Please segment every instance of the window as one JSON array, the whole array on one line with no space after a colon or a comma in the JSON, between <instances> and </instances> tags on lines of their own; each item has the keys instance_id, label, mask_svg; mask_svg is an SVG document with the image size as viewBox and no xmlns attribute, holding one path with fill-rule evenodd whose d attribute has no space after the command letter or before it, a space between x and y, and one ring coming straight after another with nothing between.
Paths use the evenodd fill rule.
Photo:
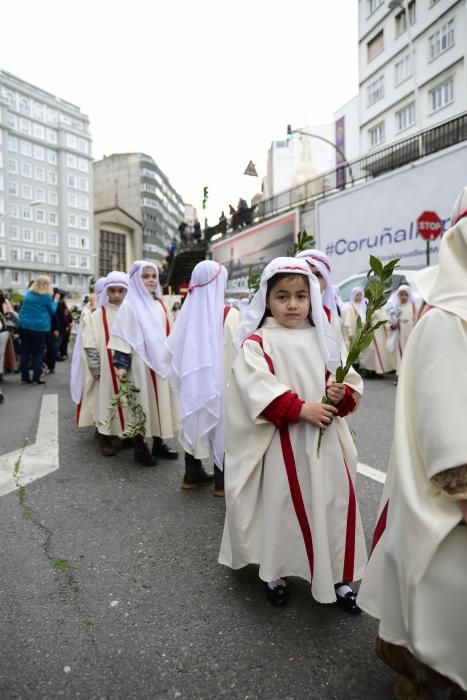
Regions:
<instances>
[{"instance_id":1,"label":"window","mask_svg":"<svg viewBox=\"0 0 467 700\"><path fill-rule=\"evenodd\" d=\"M89 227L89 220L87 216L81 216L79 220L79 225L81 229L86 229L86 231Z\"/></svg>"},{"instance_id":2,"label":"window","mask_svg":"<svg viewBox=\"0 0 467 700\"><path fill-rule=\"evenodd\" d=\"M90 268L89 267L89 258L85 256L80 256L80 267L86 269Z\"/></svg>"},{"instance_id":3,"label":"window","mask_svg":"<svg viewBox=\"0 0 467 700\"><path fill-rule=\"evenodd\" d=\"M79 197L79 209L87 211L88 209L89 211L89 201L87 197Z\"/></svg>"},{"instance_id":4,"label":"window","mask_svg":"<svg viewBox=\"0 0 467 700\"><path fill-rule=\"evenodd\" d=\"M46 231L42 230L38 230L36 233L36 240L38 244L46 244L47 242L47 236Z\"/></svg>"},{"instance_id":5,"label":"window","mask_svg":"<svg viewBox=\"0 0 467 700\"><path fill-rule=\"evenodd\" d=\"M48 235L48 241L49 245L56 246L58 245L58 234L54 232L49 232Z\"/></svg>"},{"instance_id":6,"label":"window","mask_svg":"<svg viewBox=\"0 0 467 700\"><path fill-rule=\"evenodd\" d=\"M74 254L70 254L69 257L69 266L72 267L78 267L78 256Z\"/></svg>"},{"instance_id":7,"label":"window","mask_svg":"<svg viewBox=\"0 0 467 700\"><path fill-rule=\"evenodd\" d=\"M45 190L41 188L36 188L35 196L37 201L43 203L45 202Z\"/></svg>"},{"instance_id":8,"label":"window","mask_svg":"<svg viewBox=\"0 0 467 700\"><path fill-rule=\"evenodd\" d=\"M437 111L453 101L454 97L453 92L453 78L451 77L429 92L431 104L431 108L433 112Z\"/></svg>"},{"instance_id":9,"label":"window","mask_svg":"<svg viewBox=\"0 0 467 700\"><path fill-rule=\"evenodd\" d=\"M32 220L32 212L30 207L22 207L22 218L25 220Z\"/></svg>"},{"instance_id":10,"label":"window","mask_svg":"<svg viewBox=\"0 0 467 700\"><path fill-rule=\"evenodd\" d=\"M26 262L32 262L33 256L33 254L31 250L24 250L23 253L23 260Z\"/></svg>"},{"instance_id":11,"label":"window","mask_svg":"<svg viewBox=\"0 0 467 700\"><path fill-rule=\"evenodd\" d=\"M57 183L57 176L56 172L48 170L48 183L51 184L56 185Z\"/></svg>"},{"instance_id":12,"label":"window","mask_svg":"<svg viewBox=\"0 0 467 700\"><path fill-rule=\"evenodd\" d=\"M2 221L0 221L0 238L5 238L5 223Z\"/></svg>"},{"instance_id":13,"label":"window","mask_svg":"<svg viewBox=\"0 0 467 700\"><path fill-rule=\"evenodd\" d=\"M79 189L87 192L88 190L88 179L85 177L80 177L78 187Z\"/></svg>"},{"instance_id":14,"label":"window","mask_svg":"<svg viewBox=\"0 0 467 700\"><path fill-rule=\"evenodd\" d=\"M49 263L52 264L59 264L59 254L57 253L52 253L49 253Z\"/></svg>"},{"instance_id":15,"label":"window","mask_svg":"<svg viewBox=\"0 0 467 700\"><path fill-rule=\"evenodd\" d=\"M11 129L15 129L15 131L18 127L18 120L16 116L16 115L9 113L7 115L7 126Z\"/></svg>"},{"instance_id":16,"label":"window","mask_svg":"<svg viewBox=\"0 0 467 700\"><path fill-rule=\"evenodd\" d=\"M45 137L45 130L43 126L35 123L33 127L34 136L37 138L44 139Z\"/></svg>"},{"instance_id":17,"label":"window","mask_svg":"<svg viewBox=\"0 0 467 700\"><path fill-rule=\"evenodd\" d=\"M21 175L24 177L32 178L32 166L30 163L26 162L22 162L21 165Z\"/></svg>"},{"instance_id":18,"label":"window","mask_svg":"<svg viewBox=\"0 0 467 700\"><path fill-rule=\"evenodd\" d=\"M67 194L67 205L70 207L77 208L78 204L78 198L76 194L69 192Z\"/></svg>"},{"instance_id":19,"label":"window","mask_svg":"<svg viewBox=\"0 0 467 700\"><path fill-rule=\"evenodd\" d=\"M10 236L11 240L19 240L20 235L19 234L19 227L17 226L10 226Z\"/></svg>"},{"instance_id":20,"label":"window","mask_svg":"<svg viewBox=\"0 0 467 700\"><path fill-rule=\"evenodd\" d=\"M18 150L18 142L16 137L10 136L8 138L8 150L12 151L13 152L17 152Z\"/></svg>"},{"instance_id":21,"label":"window","mask_svg":"<svg viewBox=\"0 0 467 700\"><path fill-rule=\"evenodd\" d=\"M384 143L385 135L384 122L381 122L376 125L368 130L369 144L370 148L372 148L383 143Z\"/></svg>"},{"instance_id":22,"label":"window","mask_svg":"<svg viewBox=\"0 0 467 700\"><path fill-rule=\"evenodd\" d=\"M46 128L46 140L50 143L56 144L57 142L57 132L54 130Z\"/></svg>"},{"instance_id":23,"label":"window","mask_svg":"<svg viewBox=\"0 0 467 700\"><path fill-rule=\"evenodd\" d=\"M74 214L68 214L68 226L75 228L79 227L78 226L78 219L76 215Z\"/></svg>"},{"instance_id":24,"label":"window","mask_svg":"<svg viewBox=\"0 0 467 700\"><path fill-rule=\"evenodd\" d=\"M89 168L89 164L87 160L83 158L78 158L78 169L83 172L88 172Z\"/></svg>"},{"instance_id":25,"label":"window","mask_svg":"<svg viewBox=\"0 0 467 700\"><path fill-rule=\"evenodd\" d=\"M66 157L66 163L67 167L73 168L76 169L78 168L78 160L77 156L71 154L67 154Z\"/></svg>"},{"instance_id":26,"label":"window","mask_svg":"<svg viewBox=\"0 0 467 700\"><path fill-rule=\"evenodd\" d=\"M452 19L444 25L437 31L429 37L429 60L432 60L445 51L453 46L455 41L454 30L454 20Z\"/></svg>"},{"instance_id":27,"label":"window","mask_svg":"<svg viewBox=\"0 0 467 700\"><path fill-rule=\"evenodd\" d=\"M53 225L57 225L58 224L58 220L57 215L55 212L49 212L48 215L48 219L49 223Z\"/></svg>"},{"instance_id":28,"label":"window","mask_svg":"<svg viewBox=\"0 0 467 700\"><path fill-rule=\"evenodd\" d=\"M0 245L0 260L5 260L6 258L5 250L5 246L4 245Z\"/></svg>"},{"instance_id":29,"label":"window","mask_svg":"<svg viewBox=\"0 0 467 700\"><path fill-rule=\"evenodd\" d=\"M22 118L20 118L19 123L21 132L27 134L31 134L32 132L32 125L30 121L26 119Z\"/></svg>"},{"instance_id":30,"label":"window","mask_svg":"<svg viewBox=\"0 0 467 700\"><path fill-rule=\"evenodd\" d=\"M395 64L395 85L397 86L403 82L407 79L412 75L412 64L411 55L407 54L400 60Z\"/></svg>"},{"instance_id":31,"label":"window","mask_svg":"<svg viewBox=\"0 0 467 700\"><path fill-rule=\"evenodd\" d=\"M55 124L57 123L57 112L51 108L47 108L46 113L46 119L48 123Z\"/></svg>"},{"instance_id":32,"label":"window","mask_svg":"<svg viewBox=\"0 0 467 700\"><path fill-rule=\"evenodd\" d=\"M73 279L74 281L73 275L67 275L67 282L68 286L72 286L73 284Z\"/></svg>"},{"instance_id":33,"label":"window","mask_svg":"<svg viewBox=\"0 0 467 700\"><path fill-rule=\"evenodd\" d=\"M45 158L45 149L41 146L34 145L34 158L43 161Z\"/></svg>"},{"instance_id":34,"label":"window","mask_svg":"<svg viewBox=\"0 0 467 700\"><path fill-rule=\"evenodd\" d=\"M18 172L18 165L17 161L13 159L9 159L8 162L8 172L12 174L17 174Z\"/></svg>"},{"instance_id":35,"label":"window","mask_svg":"<svg viewBox=\"0 0 467 700\"><path fill-rule=\"evenodd\" d=\"M34 118L43 121L44 119L44 106L39 103L34 103L33 108L33 110Z\"/></svg>"},{"instance_id":36,"label":"window","mask_svg":"<svg viewBox=\"0 0 467 700\"><path fill-rule=\"evenodd\" d=\"M396 34L396 38L398 37L407 30L407 19L406 10L404 9L395 16ZM414 24L416 20L416 7L415 0L411 0L413 1L408 3L409 17L410 25Z\"/></svg>"},{"instance_id":37,"label":"window","mask_svg":"<svg viewBox=\"0 0 467 700\"><path fill-rule=\"evenodd\" d=\"M13 196L19 196L19 190L18 183L13 181L9 181L8 186L8 193Z\"/></svg>"},{"instance_id":38,"label":"window","mask_svg":"<svg viewBox=\"0 0 467 700\"><path fill-rule=\"evenodd\" d=\"M33 233L31 228L23 228L23 240L26 242L32 242L33 240Z\"/></svg>"},{"instance_id":39,"label":"window","mask_svg":"<svg viewBox=\"0 0 467 700\"><path fill-rule=\"evenodd\" d=\"M35 212L35 218L36 222L43 223L45 223L46 219L46 214L44 210L42 209L36 209Z\"/></svg>"},{"instance_id":40,"label":"window","mask_svg":"<svg viewBox=\"0 0 467 700\"><path fill-rule=\"evenodd\" d=\"M41 167L35 167L35 178L40 181L45 181L45 170Z\"/></svg>"},{"instance_id":41,"label":"window","mask_svg":"<svg viewBox=\"0 0 467 700\"><path fill-rule=\"evenodd\" d=\"M53 206L57 206L58 204L58 197L56 192L48 190L48 203Z\"/></svg>"},{"instance_id":42,"label":"window","mask_svg":"<svg viewBox=\"0 0 467 700\"><path fill-rule=\"evenodd\" d=\"M81 238L80 236L80 248L87 250L89 249L89 238L87 237L82 236Z\"/></svg>"},{"instance_id":43,"label":"window","mask_svg":"<svg viewBox=\"0 0 467 700\"><path fill-rule=\"evenodd\" d=\"M31 186L29 185L25 185L23 184L21 190L22 188L22 198L32 200L33 198L33 190Z\"/></svg>"},{"instance_id":44,"label":"window","mask_svg":"<svg viewBox=\"0 0 467 700\"><path fill-rule=\"evenodd\" d=\"M367 0L368 12L369 15L373 14L384 2L384 0Z\"/></svg>"},{"instance_id":45,"label":"window","mask_svg":"<svg viewBox=\"0 0 467 700\"><path fill-rule=\"evenodd\" d=\"M384 50L384 33L382 29L376 36L367 43L367 61L370 62L378 55Z\"/></svg>"},{"instance_id":46,"label":"window","mask_svg":"<svg viewBox=\"0 0 467 700\"><path fill-rule=\"evenodd\" d=\"M77 178L75 175L71 174L67 174L66 181L67 186L72 188L76 188L77 186Z\"/></svg>"},{"instance_id":47,"label":"window","mask_svg":"<svg viewBox=\"0 0 467 700\"><path fill-rule=\"evenodd\" d=\"M13 218L19 218L19 208L18 206L14 204L10 204L9 209L9 216Z\"/></svg>"},{"instance_id":48,"label":"window","mask_svg":"<svg viewBox=\"0 0 467 700\"><path fill-rule=\"evenodd\" d=\"M380 75L380 77L368 85L367 90L367 106L371 106L373 104L384 97L384 77Z\"/></svg>"},{"instance_id":49,"label":"window","mask_svg":"<svg viewBox=\"0 0 467 700\"><path fill-rule=\"evenodd\" d=\"M10 257L12 261L19 261L20 259L20 249L16 248L11 248L10 251ZM14 280L17 281L19 280Z\"/></svg>"},{"instance_id":50,"label":"window","mask_svg":"<svg viewBox=\"0 0 467 700\"><path fill-rule=\"evenodd\" d=\"M76 136L68 133L66 135L66 143L67 147L75 149L77 148L77 141Z\"/></svg>"},{"instance_id":51,"label":"window","mask_svg":"<svg viewBox=\"0 0 467 700\"><path fill-rule=\"evenodd\" d=\"M35 256L36 262L41 263L45 263L46 261L46 256L45 252L41 251L36 251L36 255Z\"/></svg>"},{"instance_id":52,"label":"window","mask_svg":"<svg viewBox=\"0 0 467 700\"><path fill-rule=\"evenodd\" d=\"M21 140L20 145L20 151L22 155L30 157L32 156L32 144L28 142Z\"/></svg>"},{"instance_id":53,"label":"window","mask_svg":"<svg viewBox=\"0 0 467 700\"><path fill-rule=\"evenodd\" d=\"M19 282L20 280L20 275L19 271L15 270L12 270L10 274L11 274L11 278L13 282ZM14 258L13 255L13 251L11 251L11 259L14 260L18 260L18 258Z\"/></svg>"},{"instance_id":54,"label":"window","mask_svg":"<svg viewBox=\"0 0 467 700\"><path fill-rule=\"evenodd\" d=\"M88 152L88 145L85 139L79 138L78 141L78 148L81 152L86 153Z\"/></svg>"},{"instance_id":55,"label":"window","mask_svg":"<svg viewBox=\"0 0 467 700\"><path fill-rule=\"evenodd\" d=\"M53 164L57 164L57 155L55 151L48 149L47 152L47 159L49 163Z\"/></svg>"},{"instance_id":56,"label":"window","mask_svg":"<svg viewBox=\"0 0 467 700\"><path fill-rule=\"evenodd\" d=\"M19 102L19 109L22 113L29 114L30 110L30 104L28 99L24 97L20 97Z\"/></svg>"},{"instance_id":57,"label":"window","mask_svg":"<svg viewBox=\"0 0 467 700\"><path fill-rule=\"evenodd\" d=\"M78 236L74 234L69 234L68 239L68 243L69 247L76 248L78 247Z\"/></svg>"}]
</instances>

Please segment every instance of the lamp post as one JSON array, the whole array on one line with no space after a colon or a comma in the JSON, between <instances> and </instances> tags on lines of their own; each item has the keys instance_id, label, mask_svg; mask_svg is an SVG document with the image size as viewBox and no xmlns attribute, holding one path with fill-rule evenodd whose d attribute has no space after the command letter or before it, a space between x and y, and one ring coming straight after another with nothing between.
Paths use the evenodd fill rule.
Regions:
<instances>
[{"instance_id":1,"label":"lamp post","mask_svg":"<svg viewBox=\"0 0 467 700\"><path fill-rule=\"evenodd\" d=\"M410 56L412 75L413 75L414 91L415 117L416 121L418 120L419 129L422 129L422 116L419 110L419 105L416 72L416 60L410 25L411 25L410 19L409 0L406 2L403 0L390 0L388 7L391 10L400 8L405 14L406 19L407 35Z\"/></svg>"},{"instance_id":2,"label":"lamp post","mask_svg":"<svg viewBox=\"0 0 467 700\"><path fill-rule=\"evenodd\" d=\"M312 133L302 129L292 129L290 123L287 127L287 137L289 141L292 135L292 134L296 133L321 140L333 147L336 151L342 157L343 161L343 165L347 166L348 168L352 186L354 185L354 181L352 169L350 163L348 162L344 152L332 141L320 135Z\"/></svg>"}]
</instances>

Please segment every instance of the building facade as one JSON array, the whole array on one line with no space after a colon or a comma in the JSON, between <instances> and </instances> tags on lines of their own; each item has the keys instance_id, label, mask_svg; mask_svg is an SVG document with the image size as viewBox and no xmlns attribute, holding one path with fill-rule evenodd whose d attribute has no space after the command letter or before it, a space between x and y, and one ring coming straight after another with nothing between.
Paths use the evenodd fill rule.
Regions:
<instances>
[{"instance_id":1,"label":"building facade","mask_svg":"<svg viewBox=\"0 0 467 700\"><path fill-rule=\"evenodd\" d=\"M169 180L150 156L142 153L112 154L94 163L94 193L95 213L118 207L142 225L141 241L136 235L133 246L135 258L142 257L149 260L161 261L167 254L167 248L178 232L178 226L184 220L185 210L183 199L170 184ZM100 232L96 242L96 273L101 266L100 260L105 242Z\"/></svg>"},{"instance_id":2,"label":"building facade","mask_svg":"<svg viewBox=\"0 0 467 700\"><path fill-rule=\"evenodd\" d=\"M37 274L49 274L54 285L70 293L81 293L88 290L92 269L93 234L92 229L92 172L91 141L88 117L81 113L80 108L10 74L0 70L0 288L24 291Z\"/></svg>"},{"instance_id":3,"label":"building facade","mask_svg":"<svg viewBox=\"0 0 467 700\"><path fill-rule=\"evenodd\" d=\"M467 78L465 65L467 50L467 15L466 0L359 0L359 96L360 152L363 154L449 119L467 109Z\"/></svg>"}]
</instances>

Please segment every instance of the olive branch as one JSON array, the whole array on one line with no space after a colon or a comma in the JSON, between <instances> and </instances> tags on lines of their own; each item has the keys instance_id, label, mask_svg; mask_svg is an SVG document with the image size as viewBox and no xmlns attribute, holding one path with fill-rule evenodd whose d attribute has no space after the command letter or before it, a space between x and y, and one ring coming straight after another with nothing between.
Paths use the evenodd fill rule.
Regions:
<instances>
[{"instance_id":1,"label":"olive branch","mask_svg":"<svg viewBox=\"0 0 467 700\"><path fill-rule=\"evenodd\" d=\"M367 274L368 284L364 294L368 301L366 311L364 324L361 318L357 317L355 334L350 342L347 358L345 364L338 367L335 373L336 383L343 383L353 364L357 361L359 356L371 343L375 333L385 322L384 320L372 323L372 319L376 311L386 304L393 290L392 277L394 270L399 262L398 258L384 265L377 257L370 255L370 268ZM320 429L317 451L319 457L322 438L325 430ZM333 401L326 396L321 399L322 404L332 405Z\"/></svg>"},{"instance_id":2,"label":"olive branch","mask_svg":"<svg viewBox=\"0 0 467 700\"><path fill-rule=\"evenodd\" d=\"M97 428L104 427L109 429L117 415L119 407L127 409L128 420L124 431L120 433L118 437L122 439L129 438L133 438L138 435L144 436L145 432L146 419L146 415L141 405L138 401L138 395L141 391L131 381L124 377L121 377L119 391L110 402L107 420L96 423Z\"/></svg>"}]
</instances>

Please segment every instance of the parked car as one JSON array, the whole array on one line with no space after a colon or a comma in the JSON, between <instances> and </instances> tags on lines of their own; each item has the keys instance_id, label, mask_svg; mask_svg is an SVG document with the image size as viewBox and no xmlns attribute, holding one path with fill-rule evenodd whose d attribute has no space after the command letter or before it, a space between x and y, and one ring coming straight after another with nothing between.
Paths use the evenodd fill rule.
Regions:
<instances>
[{"instance_id":1,"label":"parked car","mask_svg":"<svg viewBox=\"0 0 467 700\"><path fill-rule=\"evenodd\" d=\"M364 290L369 282L365 273L360 273L348 277L337 285L343 302L346 303L350 302L351 291L355 287L362 287ZM414 276L423 268L417 269L405 269L397 268L393 276L393 288L396 289L403 284L408 284L413 290L416 298L420 298L420 295L414 283Z\"/></svg>"}]
</instances>

